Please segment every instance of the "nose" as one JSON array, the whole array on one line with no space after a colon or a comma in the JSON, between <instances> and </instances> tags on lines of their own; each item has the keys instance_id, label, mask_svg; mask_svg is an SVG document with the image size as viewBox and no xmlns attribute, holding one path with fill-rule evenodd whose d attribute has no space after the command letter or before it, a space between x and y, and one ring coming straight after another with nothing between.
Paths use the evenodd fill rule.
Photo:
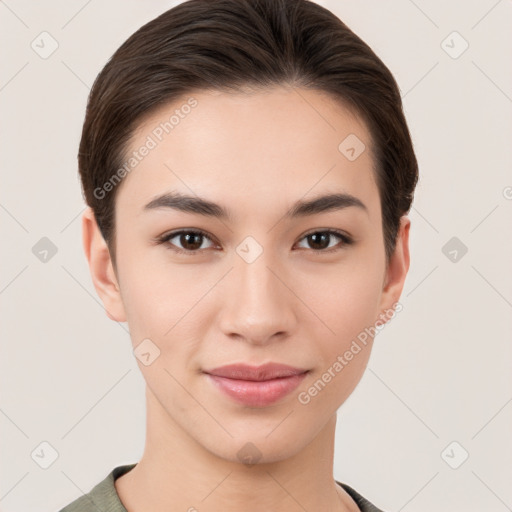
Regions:
<instances>
[{"instance_id":1,"label":"nose","mask_svg":"<svg viewBox=\"0 0 512 512\"><path fill-rule=\"evenodd\" d=\"M290 336L296 328L297 321L296 308L299 301L293 293L292 278L273 261L267 260L265 250L255 261L248 263L241 258L235 260L234 268L230 272L225 284L219 292L219 318L220 328L225 336L255 345L263 345L279 339L284 339Z\"/></svg>"}]
</instances>

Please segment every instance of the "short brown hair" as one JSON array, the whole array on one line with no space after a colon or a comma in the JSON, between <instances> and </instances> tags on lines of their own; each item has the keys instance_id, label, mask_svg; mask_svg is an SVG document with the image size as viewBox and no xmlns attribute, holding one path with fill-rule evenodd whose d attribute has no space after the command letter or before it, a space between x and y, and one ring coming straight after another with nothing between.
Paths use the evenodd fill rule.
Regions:
<instances>
[{"instance_id":1,"label":"short brown hair","mask_svg":"<svg viewBox=\"0 0 512 512\"><path fill-rule=\"evenodd\" d=\"M403 110L399 88L392 74L372 50L337 17L327 9L309 0L188 0L165 12L139 29L120 46L97 77L90 92L78 155L79 171L85 200L92 209L115 266L115 197L118 186L100 196L97 192L123 164L125 151L132 135L143 117L164 104L174 101L193 90L209 89L240 91L247 87L262 88L277 85L288 85L326 92L354 110L365 122L371 135L376 176L382 208L382 224L387 261L395 248L401 216L409 212L418 178L418 165Z\"/></svg>"}]
</instances>

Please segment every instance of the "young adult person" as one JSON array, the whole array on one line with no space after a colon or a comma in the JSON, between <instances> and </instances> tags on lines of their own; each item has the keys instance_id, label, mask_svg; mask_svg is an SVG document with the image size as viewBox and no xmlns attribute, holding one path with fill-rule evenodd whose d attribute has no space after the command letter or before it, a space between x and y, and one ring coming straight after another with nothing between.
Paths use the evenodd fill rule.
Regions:
<instances>
[{"instance_id":1,"label":"young adult person","mask_svg":"<svg viewBox=\"0 0 512 512\"><path fill-rule=\"evenodd\" d=\"M395 79L374 52L336 16L314 2L302 0L188 0L141 27L114 54L95 81L90 94L79 151L79 171L88 208L83 216L83 243L93 282L110 319L128 323L133 350L146 383L146 443L140 462L117 467L90 492L64 508L62 512L87 511L304 511L379 511L352 487L333 478L336 413L362 378L377 330L395 315L409 266L409 211L418 177L418 167Z\"/></svg>"}]
</instances>

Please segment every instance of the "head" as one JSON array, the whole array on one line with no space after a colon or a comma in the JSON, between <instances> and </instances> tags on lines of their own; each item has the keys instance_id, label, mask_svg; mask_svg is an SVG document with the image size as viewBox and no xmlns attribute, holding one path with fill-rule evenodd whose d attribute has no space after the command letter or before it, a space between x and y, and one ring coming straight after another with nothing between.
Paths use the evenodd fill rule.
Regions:
<instances>
[{"instance_id":1,"label":"head","mask_svg":"<svg viewBox=\"0 0 512 512\"><path fill-rule=\"evenodd\" d=\"M357 385L367 364L375 331L394 316L409 265L408 238L410 221L407 216L419 174L396 80L374 52L331 12L313 2L298 0L191 0L178 5L142 27L117 50L97 78L90 93L79 152L79 171L88 208L83 218L84 244L93 280L110 319L128 322L133 347L150 347L150 364L137 359L148 387L154 421L176 425L211 452L233 461L244 442L253 442L267 462L292 455L311 442ZM273 361L308 370L297 389L268 406L242 405L218 391L207 374L215 367L234 363L261 364ZM291 409L295 411L272 437L266 435Z\"/></svg>"}]
</instances>

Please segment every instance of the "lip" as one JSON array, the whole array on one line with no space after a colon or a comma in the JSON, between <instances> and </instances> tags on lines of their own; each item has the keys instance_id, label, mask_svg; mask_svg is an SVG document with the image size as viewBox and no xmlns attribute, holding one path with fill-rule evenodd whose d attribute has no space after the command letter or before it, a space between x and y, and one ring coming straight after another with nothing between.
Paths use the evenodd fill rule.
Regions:
<instances>
[{"instance_id":1,"label":"lip","mask_svg":"<svg viewBox=\"0 0 512 512\"><path fill-rule=\"evenodd\" d=\"M277 363L268 363L260 366L252 366L244 364L232 364L209 370L204 372L215 386L237 402L251 407L263 407L273 404L297 388L308 372L307 370Z\"/></svg>"}]
</instances>

